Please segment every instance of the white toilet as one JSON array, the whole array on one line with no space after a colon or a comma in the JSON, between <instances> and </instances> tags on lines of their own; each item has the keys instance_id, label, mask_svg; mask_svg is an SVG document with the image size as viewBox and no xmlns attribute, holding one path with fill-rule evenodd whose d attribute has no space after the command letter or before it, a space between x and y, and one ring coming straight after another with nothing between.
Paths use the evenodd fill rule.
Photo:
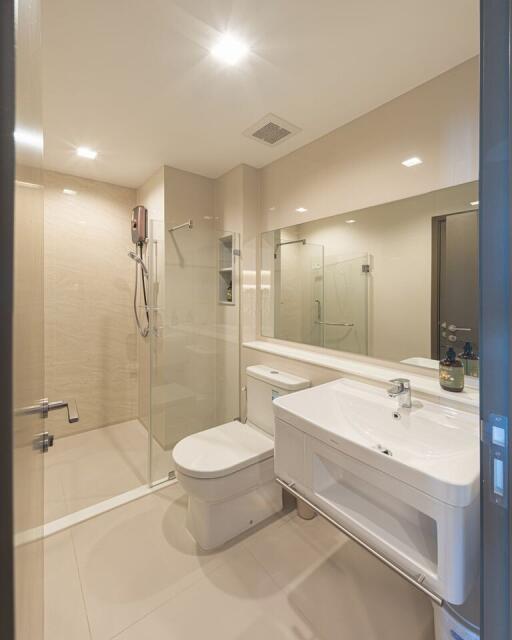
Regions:
<instances>
[{"instance_id":1,"label":"white toilet","mask_svg":"<svg viewBox=\"0 0 512 640\"><path fill-rule=\"evenodd\" d=\"M188 496L187 528L202 549L210 550L223 544L282 509L282 491L274 480L274 420L272 401L278 396L309 387L311 381L265 366L258 365L247 367L247 422L234 421L211 428L185 438L176 445L173 454L177 478Z\"/></svg>"}]
</instances>

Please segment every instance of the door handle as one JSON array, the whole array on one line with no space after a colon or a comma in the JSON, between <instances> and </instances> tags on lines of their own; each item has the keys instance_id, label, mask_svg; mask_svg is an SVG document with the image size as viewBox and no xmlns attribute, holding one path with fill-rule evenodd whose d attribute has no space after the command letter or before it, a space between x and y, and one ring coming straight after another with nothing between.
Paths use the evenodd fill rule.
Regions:
<instances>
[{"instance_id":1,"label":"door handle","mask_svg":"<svg viewBox=\"0 0 512 640\"><path fill-rule=\"evenodd\" d=\"M70 423L75 423L79 421L79 415L77 407L76 401L72 399L68 400L61 400L50 402L46 399L42 402L46 404L45 405L46 415L42 416L47 418L48 412L61 409L67 409L68 421Z\"/></svg>"},{"instance_id":2,"label":"door handle","mask_svg":"<svg viewBox=\"0 0 512 640\"><path fill-rule=\"evenodd\" d=\"M451 332L456 332L458 331L469 332L473 330L470 328L466 328L458 327L454 324L450 324L447 329Z\"/></svg>"},{"instance_id":3,"label":"door handle","mask_svg":"<svg viewBox=\"0 0 512 640\"><path fill-rule=\"evenodd\" d=\"M38 404L22 408L16 411L16 415L27 415L40 414L42 418L47 418L50 411L58 410L63 408L67 409L68 419L68 423L75 423L79 421L79 416L76 401L72 399L68 400L61 400L49 402L47 398L43 398Z\"/></svg>"}]
</instances>

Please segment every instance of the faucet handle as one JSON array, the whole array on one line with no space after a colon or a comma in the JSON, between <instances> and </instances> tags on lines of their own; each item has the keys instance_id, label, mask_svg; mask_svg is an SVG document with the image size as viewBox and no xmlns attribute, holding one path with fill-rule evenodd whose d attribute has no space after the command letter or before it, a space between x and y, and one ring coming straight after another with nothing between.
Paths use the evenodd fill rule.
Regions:
<instances>
[{"instance_id":1,"label":"faucet handle","mask_svg":"<svg viewBox=\"0 0 512 640\"><path fill-rule=\"evenodd\" d=\"M399 392L409 389L410 389L410 380L405 378L394 378L396 379L391 379L389 382L393 385L393 389Z\"/></svg>"}]
</instances>

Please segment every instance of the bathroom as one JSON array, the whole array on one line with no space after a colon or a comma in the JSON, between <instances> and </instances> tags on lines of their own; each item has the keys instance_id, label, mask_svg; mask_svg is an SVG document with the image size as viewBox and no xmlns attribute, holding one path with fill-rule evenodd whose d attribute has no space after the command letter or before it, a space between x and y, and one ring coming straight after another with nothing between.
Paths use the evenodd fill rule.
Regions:
<instances>
[{"instance_id":1,"label":"bathroom","mask_svg":"<svg viewBox=\"0 0 512 640\"><path fill-rule=\"evenodd\" d=\"M411 640L501 640L508 637L508 445L508 257L507 153L495 141L509 135L500 103L506 90L505 2L494 7L471 0L380 3L350 0L295 1L186 0L138 2L61 0L19 0L5 3L2 73L13 82L1 82L12 112L3 130L2 203L12 214L12 230L1 241L6 322L13 330L2 338L3 419L2 464L2 604L5 640L110 640L228 638Z\"/></svg>"}]
</instances>

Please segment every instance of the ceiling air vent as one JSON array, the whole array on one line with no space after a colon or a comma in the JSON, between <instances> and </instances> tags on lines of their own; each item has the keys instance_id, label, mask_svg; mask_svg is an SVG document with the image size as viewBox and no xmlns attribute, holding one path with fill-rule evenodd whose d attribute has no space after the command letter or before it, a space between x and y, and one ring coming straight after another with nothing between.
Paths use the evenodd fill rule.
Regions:
<instances>
[{"instance_id":1,"label":"ceiling air vent","mask_svg":"<svg viewBox=\"0 0 512 640\"><path fill-rule=\"evenodd\" d=\"M244 131L244 135L264 144L270 146L274 146L288 139L300 131L298 127L273 114L268 114L254 125Z\"/></svg>"}]
</instances>

